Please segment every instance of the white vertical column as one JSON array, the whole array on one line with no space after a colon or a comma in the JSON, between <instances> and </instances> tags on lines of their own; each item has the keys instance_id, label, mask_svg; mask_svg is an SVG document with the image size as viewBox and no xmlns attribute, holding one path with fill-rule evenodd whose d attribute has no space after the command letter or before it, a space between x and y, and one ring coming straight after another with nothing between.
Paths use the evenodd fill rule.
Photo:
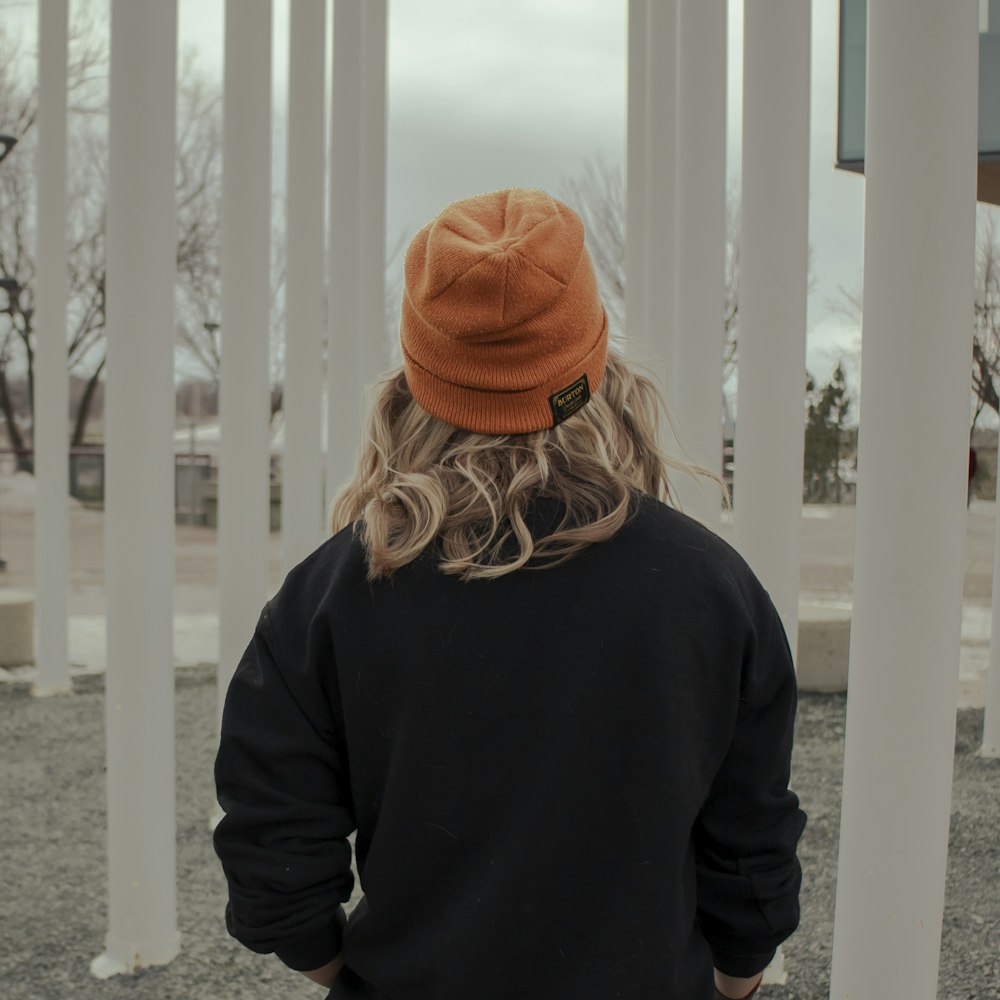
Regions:
<instances>
[{"instance_id":1,"label":"white vertical column","mask_svg":"<svg viewBox=\"0 0 1000 1000\"><path fill-rule=\"evenodd\" d=\"M1000 520L994 526L994 555L990 644L982 744L977 753L981 757L996 758L1000 757ZM997 481L1000 486L1000 462L998 462L997 473Z\"/></svg>"},{"instance_id":2,"label":"white vertical column","mask_svg":"<svg viewBox=\"0 0 1000 1000\"><path fill-rule=\"evenodd\" d=\"M66 317L67 254L65 225L66 199L68 0L40 0L38 27L39 51L39 89L37 179L37 245L34 440L34 472L37 491L35 530L35 553L37 628L36 659L39 673L32 694L39 695L71 691L68 666L68 591L69 567L68 458L68 395Z\"/></svg>"},{"instance_id":3,"label":"white vertical column","mask_svg":"<svg viewBox=\"0 0 1000 1000\"><path fill-rule=\"evenodd\" d=\"M628 31L628 82L626 278L626 354L645 365L657 380L670 407L673 398L669 388L674 334L675 209L676 51L676 0L630 0ZM666 448L674 447L666 419L661 428L661 442Z\"/></svg>"},{"instance_id":4,"label":"white vertical column","mask_svg":"<svg viewBox=\"0 0 1000 1000\"><path fill-rule=\"evenodd\" d=\"M105 505L107 616L106 720L110 923L103 953L91 962L91 972L100 977L167 962L179 951L176 911L173 617L174 469L174 292L176 247L175 208L175 107L177 14L175 0L113 0L111 11L109 153L107 248L106 494Z\"/></svg>"},{"instance_id":5,"label":"white vertical column","mask_svg":"<svg viewBox=\"0 0 1000 1000\"><path fill-rule=\"evenodd\" d=\"M271 0L226 0L225 25L222 229L222 303L221 332L219 534L220 632L219 701L220 723L225 691L268 596L269 538L269 360L271 161Z\"/></svg>"},{"instance_id":6,"label":"white vertical column","mask_svg":"<svg viewBox=\"0 0 1000 1000\"><path fill-rule=\"evenodd\" d=\"M650 196L648 167L650 79L648 54L650 6L649 0L629 0L627 19L627 119L626 152L625 331L624 352L630 358L643 362L648 357L650 340L647 266L650 262L647 233L647 210Z\"/></svg>"},{"instance_id":7,"label":"white vertical column","mask_svg":"<svg viewBox=\"0 0 1000 1000\"><path fill-rule=\"evenodd\" d=\"M327 368L328 396L327 510L335 493L350 477L357 459L365 401L364 387L370 384L387 362L388 352L384 328L384 289L386 0L334 0L329 217L329 288Z\"/></svg>"},{"instance_id":8,"label":"white vertical column","mask_svg":"<svg viewBox=\"0 0 1000 1000\"><path fill-rule=\"evenodd\" d=\"M389 350L385 317L386 132L387 126L387 0L367 0L362 5L362 43L363 53L359 93L361 104L360 176L361 180L358 252L362 259L361 316L361 380L364 387L370 386L389 364Z\"/></svg>"},{"instance_id":9,"label":"white vertical column","mask_svg":"<svg viewBox=\"0 0 1000 1000\"><path fill-rule=\"evenodd\" d=\"M868 6L866 166L862 394L849 685L831 997L890 995L925 1000L936 998L949 832L963 592L977 146L978 33L976 0L881 0Z\"/></svg>"},{"instance_id":10,"label":"white vertical column","mask_svg":"<svg viewBox=\"0 0 1000 1000\"><path fill-rule=\"evenodd\" d=\"M726 0L677 0L678 70L676 231L677 235L675 280L676 296L674 348L671 379L678 434L689 459L718 474L722 474L722 374L724 342L725 226L726 194L726 67L727 61ZM721 522L721 504L718 490L702 481L683 476L676 481L684 510L714 529Z\"/></svg>"},{"instance_id":11,"label":"white vertical column","mask_svg":"<svg viewBox=\"0 0 1000 1000\"><path fill-rule=\"evenodd\" d=\"M647 256L646 273L646 309L647 362L657 375L668 401L672 405L669 370L675 333L676 208L675 203L676 183L677 73L677 0L656 0L649 4L646 26L647 53L646 68L648 87L646 110L647 133L645 143L647 185L645 203L639 206L645 216L643 233Z\"/></svg>"},{"instance_id":12,"label":"white vertical column","mask_svg":"<svg viewBox=\"0 0 1000 1000\"><path fill-rule=\"evenodd\" d=\"M290 6L287 177L286 373L283 397L285 440L282 468L282 536L284 573L288 571L320 544L323 538L321 440L322 351L324 276L324 169L326 0L296 0Z\"/></svg>"},{"instance_id":13,"label":"white vertical column","mask_svg":"<svg viewBox=\"0 0 1000 1000\"><path fill-rule=\"evenodd\" d=\"M783 621L793 654L797 647L803 447L803 409L806 356L810 57L811 42L810 5L782 0L756 0L745 4L743 78L742 195L738 409L735 444L734 523L735 544L769 591Z\"/></svg>"}]
</instances>

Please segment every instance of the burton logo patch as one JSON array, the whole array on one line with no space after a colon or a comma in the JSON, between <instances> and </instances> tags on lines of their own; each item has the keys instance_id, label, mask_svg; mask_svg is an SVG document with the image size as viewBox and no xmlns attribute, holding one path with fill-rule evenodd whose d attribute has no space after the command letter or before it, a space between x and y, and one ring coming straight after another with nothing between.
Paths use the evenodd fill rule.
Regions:
<instances>
[{"instance_id":1,"label":"burton logo patch","mask_svg":"<svg viewBox=\"0 0 1000 1000\"><path fill-rule=\"evenodd\" d=\"M554 419L553 426L557 425L582 408L590 400L590 392L588 379L585 372L581 377L565 388L560 390L549 397Z\"/></svg>"}]
</instances>

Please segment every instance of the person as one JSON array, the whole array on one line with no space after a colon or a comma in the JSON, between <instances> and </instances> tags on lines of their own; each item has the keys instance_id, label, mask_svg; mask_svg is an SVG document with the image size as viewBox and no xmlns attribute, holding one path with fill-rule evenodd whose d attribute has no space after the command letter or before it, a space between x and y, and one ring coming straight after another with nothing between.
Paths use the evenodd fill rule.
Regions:
<instances>
[{"instance_id":1,"label":"person","mask_svg":"<svg viewBox=\"0 0 1000 1000\"><path fill-rule=\"evenodd\" d=\"M327 1000L363 997L397 1000L707 1000L754 995L778 945L797 929L802 871L795 851L807 818L788 782L798 688L786 634L768 593L736 550L673 503L672 474L707 474L663 452L656 438L664 403L651 379L608 344L608 324L578 214L543 191L512 189L455 201L419 232L406 251L400 327L402 363L375 382L355 473L332 500L330 537L290 572L266 604L225 694L215 777L222 817L212 837L228 883L227 929L244 947L277 958L329 990ZM362 895L347 919L343 905L353 894L351 835Z\"/></svg>"},{"instance_id":2,"label":"person","mask_svg":"<svg viewBox=\"0 0 1000 1000\"><path fill-rule=\"evenodd\" d=\"M973 492L973 481L977 471L978 462L976 450L970 444L969 453L968 482L967 497L967 508L971 507L971 500Z\"/></svg>"}]
</instances>

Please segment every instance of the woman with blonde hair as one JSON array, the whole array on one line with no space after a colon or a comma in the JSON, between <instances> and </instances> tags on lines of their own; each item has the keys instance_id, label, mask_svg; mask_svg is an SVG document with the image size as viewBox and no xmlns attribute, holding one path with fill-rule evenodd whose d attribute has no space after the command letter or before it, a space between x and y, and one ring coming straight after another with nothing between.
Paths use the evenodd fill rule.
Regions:
<instances>
[{"instance_id":1,"label":"woman with blonde hair","mask_svg":"<svg viewBox=\"0 0 1000 1000\"><path fill-rule=\"evenodd\" d=\"M676 507L669 475L706 473L665 455L657 440L663 406L653 382L609 347L607 321L577 213L541 191L511 189L454 202L420 232L407 249L400 333L404 365L377 381L356 472L332 502L332 537L293 569L265 608L226 694L215 778L223 811L213 842L229 884L226 927L247 949L270 954L329 989L328 1000L362 997L390 1000L707 1000L752 996L776 950L798 927L801 868L795 852L807 818L789 784L797 683L785 632L767 592L734 549ZM351 834L362 895L348 918L343 907L353 893Z\"/></svg>"}]
</instances>

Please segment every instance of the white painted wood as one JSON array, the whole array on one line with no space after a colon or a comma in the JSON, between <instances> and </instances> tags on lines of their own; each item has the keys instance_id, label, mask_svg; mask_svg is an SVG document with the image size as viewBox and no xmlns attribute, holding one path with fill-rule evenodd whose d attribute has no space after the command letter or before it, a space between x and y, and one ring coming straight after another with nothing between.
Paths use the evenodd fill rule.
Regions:
<instances>
[{"instance_id":1,"label":"white painted wood","mask_svg":"<svg viewBox=\"0 0 1000 1000\"><path fill-rule=\"evenodd\" d=\"M868 6L863 348L853 611L831 997L893 996L934 1000L937 990L949 830L961 630L965 537L977 150L978 30L976 0L881 0Z\"/></svg>"},{"instance_id":2,"label":"white painted wood","mask_svg":"<svg viewBox=\"0 0 1000 1000\"><path fill-rule=\"evenodd\" d=\"M326 534L322 509L323 469L321 450L322 341L324 321L324 281L325 70L326 0L296 0L290 5L287 176L286 372L283 395L284 439L282 462L281 510L283 566L285 574L320 544Z\"/></svg>"},{"instance_id":3,"label":"white painted wood","mask_svg":"<svg viewBox=\"0 0 1000 1000\"><path fill-rule=\"evenodd\" d=\"M271 153L271 0L227 0L225 16L222 255L219 517L220 657L218 679L219 724L228 683L251 637L269 591L268 561L270 512L269 465L269 361Z\"/></svg>"},{"instance_id":4,"label":"white painted wood","mask_svg":"<svg viewBox=\"0 0 1000 1000\"><path fill-rule=\"evenodd\" d=\"M173 613L174 474L174 294L176 239L175 186L175 110L177 13L175 0L113 0L111 8L109 155L107 238L107 327L105 497L107 640L105 707L107 753L109 926L103 953L91 962L91 972L100 978L170 961L179 951L176 898Z\"/></svg>"},{"instance_id":5,"label":"white painted wood","mask_svg":"<svg viewBox=\"0 0 1000 1000\"><path fill-rule=\"evenodd\" d=\"M35 535L35 579L37 614L37 679L31 690L35 696L70 692L68 645L69 533L68 482L68 383L66 325L67 254L65 224L66 210L67 76L68 0L40 0L38 11L39 66L38 153L35 162L37 174L37 257L35 321L36 342L34 365L34 471L36 486Z\"/></svg>"},{"instance_id":6,"label":"white painted wood","mask_svg":"<svg viewBox=\"0 0 1000 1000\"><path fill-rule=\"evenodd\" d=\"M675 317L676 245L677 237L676 188L677 70L677 0L657 0L648 6L646 64L648 87L646 109L647 133L645 144L647 185L644 205L639 206L644 215L644 240L646 251L646 361L658 377L669 404L673 403L671 363L676 332Z\"/></svg>"},{"instance_id":7,"label":"white painted wood","mask_svg":"<svg viewBox=\"0 0 1000 1000\"><path fill-rule=\"evenodd\" d=\"M648 167L649 93L649 0L629 0L628 11L626 175L626 240L625 327L624 352L629 359L644 361L649 350L649 318L647 270L649 254L647 238L647 208L649 197Z\"/></svg>"},{"instance_id":8,"label":"white painted wood","mask_svg":"<svg viewBox=\"0 0 1000 1000\"><path fill-rule=\"evenodd\" d=\"M647 0L630 0L629 13L626 238L626 330L625 353L655 379L669 407L661 416L660 443L673 452L678 451L668 417L672 410L673 394L671 386L674 329L676 220L675 207L676 157L676 0L665 0L652 4Z\"/></svg>"},{"instance_id":9,"label":"white painted wood","mask_svg":"<svg viewBox=\"0 0 1000 1000\"><path fill-rule=\"evenodd\" d=\"M386 141L387 119L387 0L367 0L362 5L362 41L363 53L359 96L361 100L361 141L359 145L361 186L358 249L362 258L361 315L361 378L363 387L369 387L389 365L389 351L385 312Z\"/></svg>"},{"instance_id":10,"label":"white painted wood","mask_svg":"<svg viewBox=\"0 0 1000 1000\"><path fill-rule=\"evenodd\" d=\"M354 471L359 450L366 397L365 390L385 366L388 357L387 342L384 334L385 104L386 0L367 0L363 5L350 0L334 0L329 217L329 288L327 332L328 434L326 508Z\"/></svg>"},{"instance_id":11,"label":"white painted wood","mask_svg":"<svg viewBox=\"0 0 1000 1000\"><path fill-rule=\"evenodd\" d=\"M811 38L810 5L779 0L753 0L745 5L744 25L739 357L738 406L734 448L734 543L768 589L782 619L794 655L797 649L800 561L807 284L810 63Z\"/></svg>"},{"instance_id":12,"label":"white painted wood","mask_svg":"<svg viewBox=\"0 0 1000 1000\"><path fill-rule=\"evenodd\" d=\"M726 173L726 65L727 59L726 0L677 0L677 116L676 149L677 174L676 207L675 330L671 382L678 437L689 460L722 476L722 451ZM721 502L718 488L700 478L680 477L676 483L684 511L714 529L721 525Z\"/></svg>"}]
</instances>

